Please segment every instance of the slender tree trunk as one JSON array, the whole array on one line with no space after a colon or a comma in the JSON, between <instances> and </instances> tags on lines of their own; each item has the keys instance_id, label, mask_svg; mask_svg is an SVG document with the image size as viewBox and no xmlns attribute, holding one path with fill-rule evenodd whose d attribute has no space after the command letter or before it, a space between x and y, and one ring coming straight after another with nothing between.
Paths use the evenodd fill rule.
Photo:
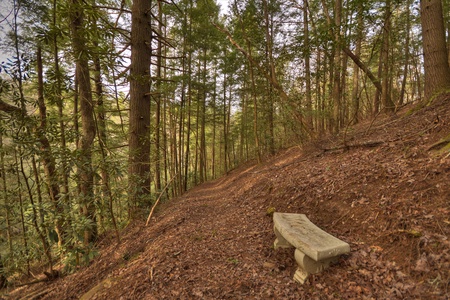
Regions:
<instances>
[{"instance_id":1,"label":"slender tree trunk","mask_svg":"<svg viewBox=\"0 0 450 300\"><path fill-rule=\"evenodd\" d=\"M351 124L357 124L359 121L359 110L360 106L359 93L360 89L359 85L359 67L355 62L353 68L352 91L352 105L351 116L350 116L352 120ZM359 1L357 11L357 28L355 44L356 44L355 53L356 56L359 57L361 53L361 48L363 36L363 30L364 26L363 21L363 3Z\"/></svg>"},{"instance_id":2,"label":"slender tree trunk","mask_svg":"<svg viewBox=\"0 0 450 300\"><path fill-rule=\"evenodd\" d=\"M342 46L341 35L341 16L342 4L341 0L335 0L334 15L335 26L334 31L334 44L333 48L334 54L333 69L333 88L332 92L333 106L332 128L333 132L337 133L341 125L340 115L341 105L341 72L342 74L341 65L341 50Z\"/></svg>"},{"instance_id":3,"label":"slender tree trunk","mask_svg":"<svg viewBox=\"0 0 450 300\"><path fill-rule=\"evenodd\" d=\"M231 142L231 149L233 153L233 162L235 161L234 140L232 136L231 134L230 136L231 128L231 104L232 98L231 91L232 93L231 86L228 90L229 94L227 100L228 98L228 102L226 110L227 114L227 129L228 141ZM230 149L227 154L228 164L228 168L230 168L234 167L234 163L232 163Z\"/></svg>"},{"instance_id":4,"label":"slender tree trunk","mask_svg":"<svg viewBox=\"0 0 450 300\"><path fill-rule=\"evenodd\" d=\"M228 143L227 120L227 97L226 90L227 92L228 77L226 72L224 72L223 89L223 129L224 149L224 160L223 162L224 174L228 174L228 163L227 159L228 155L228 149L229 141Z\"/></svg>"},{"instance_id":5,"label":"slender tree trunk","mask_svg":"<svg viewBox=\"0 0 450 300\"><path fill-rule=\"evenodd\" d=\"M380 112L382 89L381 82L380 84L381 88L376 90L375 93L373 101L373 116L375 116ZM379 56L378 65L378 70L377 77L380 78L382 77L383 69L383 51L384 43L382 43Z\"/></svg>"},{"instance_id":6,"label":"slender tree trunk","mask_svg":"<svg viewBox=\"0 0 450 300\"><path fill-rule=\"evenodd\" d=\"M72 39L74 56L76 63L76 74L78 81L78 94L80 101L80 109L82 125L82 133L79 150L81 151L78 165L79 187L81 194L81 213L90 221L89 228L86 228L84 234L84 243L87 245L95 241L97 237L97 226L94 201L94 193L93 191L94 181L92 165L92 146L96 132L95 127L94 113L88 60L87 45L85 33L84 10L82 0L72 0L71 21Z\"/></svg>"},{"instance_id":7,"label":"slender tree trunk","mask_svg":"<svg viewBox=\"0 0 450 300\"><path fill-rule=\"evenodd\" d=\"M28 197L30 201L33 215L32 216L32 224L38 236L41 241L45 256L47 257L49 274L53 274L53 264L50 246L38 222L38 215L36 207L32 190L30 185L28 181L29 179L25 172L23 161L23 155L19 159L19 164L20 172L22 175L25 185L27 189ZM34 156L33 159L33 165L35 165Z\"/></svg>"},{"instance_id":8,"label":"slender tree trunk","mask_svg":"<svg viewBox=\"0 0 450 300\"><path fill-rule=\"evenodd\" d=\"M191 124L191 115L192 93L192 51L188 45L184 45L189 48L187 48L187 62L188 70L187 95L188 99L187 104L187 117L186 134L186 138L185 142L186 146L185 148L184 175L184 191L187 191L188 187L188 174L189 168L190 146ZM186 24L188 27L188 33L187 40L184 42L190 43L191 39L192 27L192 22L190 18L188 22L186 15ZM189 0L189 18L191 17L192 4L192 0Z\"/></svg>"},{"instance_id":9,"label":"slender tree trunk","mask_svg":"<svg viewBox=\"0 0 450 300\"><path fill-rule=\"evenodd\" d=\"M186 94L185 89L186 91L186 81L184 76L182 80L181 95L179 112L178 137L178 148L177 146L179 162L176 167L178 173L179 191L181 195L185 191L184 186L184 181L183 177L184 173L183 148L184 142L183 138L184 136L184 120L185 116L184 112L185 110ZM182 66L183 74L185 70L185 56L183 53Z\"/></svg>"},{"instance_id":10,"label":"slender tree trunk","mask_svg":"<svg viewBox=\"0 0 450 300\"><path fill-rule=\"evenodd\" d=\"M203 50L203 59L202 82L202 92L201 99L202 97L201 106L201 118L200 151L200 167L201 171L200 174L201 182L207 181L207 160L206 137L206 108L207 88L207 84L206 80L207 74L207 51L206 46Z\"/></svg>"},{"instance_id":11,"label":"slender tree trunk","mask_svg":"<svg viewBox=\"0 0 450 300\"><path fill-rule=\"evenodd\" d=\"M19 1L13 1L14 6L13 9L13 25L14 45L14 49L16 58L17 66L17 75L14 75L17 82L18 87L19 99L21 114L22 118L26 116L27 114L25 99L23 91L23 68L22 61L19 44L19 27L18 25L19 13L21 6Z\"/></svg>"},{"instance_id":12,"label":"slender tree trunk","mask_svg":"<svg viewBox=\"0 0 450 300\"><path fill-rule=\"evenodd\" d=\"M10 206L8 194L8 187L6 179L6 170L5 161L4 156L5 158L5 152L3 146L3 134L1 130L0 133L0 173L2 180L2 191L4 202L5 215L6 231L6 235L8 244L8 248L11 258L13 254L12 233L11 229Z\"/></svg>"},{"instance_id":13,"label":"slender tree trunk","mask_svg":"<svg viewBox=\"0 0 450 300\"><path fill-rule=\"evenodd\" d=\"M313 129L312 108L312 102L311 79L311 70L310 57L311 53L310 48L309 29L308 6L308 1L304 0L303 7L303 26L304 44L305 52L304 50L305 62L305 88L306 104L305 102L306 108L306 126L311 130Z\"/></svg>"},{"instance_id":14,"label":"slender tree trunk","mask_svg":"<svg viewBox=\"0 0 450 300\"><path fill-rule=\"evenodd\" d=\"M263 0L263 5L265 25L265 35L266 41L265 45L266 49L267 72L270 78L266 78L267 91L267 107L268 135L268 144L269 152L271 155L275 154L274 131L274 124L273 101L273 87L270 81L274 81L276 76L273 55L273 46L272 48L273 41L272 37L273 35L272 16L269 11L267 0ZM272 80L269 79L272 78Z\"/></svg>"},{"instance_id":15,"label":"slender tree trunk","mask_svg":"<svg viewBox=\"0 0 450 300\"><path fill-rule=\"evenodd\" d=\"M61 83L62 75L60 69L59 55L58 38L55 29L53 35L53 54L55 73L56 77L55 90L56 102L58 109L59 122L60 130L60 136L61 146L63 153L61 164L62 162L62 170L61 172L63 180L62 189L64 195L67 203L70 203L69 184L69 168L67 165L67 159L66 152L67 154L66 137L64 119L63 107L62 88L62 81ZM56 19L57 15L57 0L53 0L53 9L52 20L54 28L56 29L57 23Z\"/></svg>"},{"instance_id":16,"label":"slender tree trunk","mask_svg":"<svg viewBox=\"0 0 450 300\"><path fill-rule=\"evenodd\" d=\"M185 145L186 143L185 149L184 182L184 191L187 191L188 187L189 175L190 149L191 126L191 117L192 109L191 111L192 97L192 82L190 74L188 77L188 88L187 95L188 99L187 104L187 115L186 134ZM188 73L191 74L192 60L191 53L189 50L188 59Z\"/></svg>"},{"instance_id":17,"label":"slender tree trunk","mask_svg":"<svg viewBox=\"0 0 450 300\"><path fill-rule=\"evenodd\" d=\"M29 277L31 274L31 266L30 261L28 241L27 232L28 232L25 221L24 212L24 205L22 191L22 184L20 178L19 172L17 172L17 195L19 200L20 212L21 228L22 232L23 250L22 255L24 255L26 260L26 273ZM17 151L21 151L19 147L19 150L16 149L14 152L15 164L17 167L19 164L18 154ZM19 153L19 156L22 157L22 153Z\"/></svg>"},{"instance_id":18,"label":"slender tree trunk","mask_svg":"<svg viewBox=\"0 0 450 300\"><path fill-rule=\"evenodd\" d=\"M151 13L152 1L148 0L133 0L132 9L131 54L130 77L130 111L129 144L129 200L131 208L131 215L135 214L138 207L151 205L150 194L150 90L151 36Z\"/></svg>"},{"instance_id":19,"label":"slender tree trunk","mask_svg":"<svg viewBox=\"0 0 450 300\"><path fill-rule=\"evenodd\" d=\"M170 149L168 143L168 136L167 125L168 127L167 114L168 110L167 93L162 91L161 92L161 100L163 103L162 107L163 115L162 135L163 141L163 153L164 185L167 185L169 182L168 172L173 168L170 168L170 163L168 157L168 149ZM164 14L164 21L163 18L163 2L158 0L158 17L160 21L159 24L159 32L161 36L160 38L164 37L164 40L167 36L167 26L163 26L163 22L167 25L167 18ZM162 79L166 80L167 76L166 59L162 57L161 60L161 67L163 70ZM161 43L161 53L167 58L167 45ZM173 197L175 183L173 182L177 173L170 173L170 178L172 178L172 187L171 189ZM167 199L169 199L169 190L167 187L166 191ZM170 139L170 131L169 133L169 141ZM169 128L170 130L170 123Z\"/></svg>"},{"instance_id":20,"label":"slender tree trunk","mask_svg":"<svg viewBox=\"0 0 450 300\"><path fill-rule=\"evenodd\" d=\"M115 215L114 216L113 203L113 199L110 187L110 179L107 164L107 139L106 120L104 102L104 97L100 59L98 55L95 55L93 59L94 61L94 72L95 91L97 102L97 106L96 129L100 147L101 157L100 172L102 187L101 185L103 203L102 204L109 212L110 218L115 231L117 242L120 242L120 237ZM97 43L94 41L94 46L98 47Z\"/></svg>"},{"instance_id":21,"label":"slender tree trunk","mask_svg":"<svg viewBox=\"0 0 450 300\"><path fill-rule=\"evenodd\" d=\"M45 219L45 215L44 211L42 194L41 183L41 181L35 157L33 155L32 160L32 165L34 174L34 178L36 185L36 191L38 199L38 205L39 211L38 218L41 225L42 226L44 226ZM47 228L45 226L45 231L48 232Z\"/></svg>"},{"instance_id":22,"label":"slender tree trunk","mask_svg":"<svg viewBox=\"0 0 450 300\"><path fill-rule=\"evenodd\" d=\"M194 185L198 185L199 172L201 177L202 175L202 168L199 168L200 144L201 137L199 131L201 124L200 111L201 111L200 107L201 103L201 96L200 89L197 88L195 116L196 120L195 125L195 148L194 171ZM198 61L197 65L196 82L200 84L200 61Z\"/></svg>"},{"instance_id":23,"label":"slender tree trunk","mask_svg":"<svg viewBox=\"0 0 450 300\"><path fill-rule=\"evenodd\" d=\"M255 147L256 157L259 164L262 161L261 154L259 136L258 128L259 124L258 119L258 107L256 91L256 84L253 67L253 59L249 59L248 64L249 72L251 83L251 93L253 101L253 127L255 143ZM249 57L251 57L251 45L249 41L247 39L248 53Z\"/></svg>"},{"instance_id":24,"label":"slender tree trunk","mask_svg":"<svg viewBox=\"0 0 450 300\"><path fill-rule=\"evenodd\" d=\"M382 85L381 102L385 111L392 112L395 108L390 96L390 84L389 86L390 78L390 65L389 60L390 42L391 20L391 7L390 0L386 0L385 5L385 21L383 29L383 44L381 56L382 70Z\"/></svg>"},{"instance_id":25,"label":"slender tree trunk","mask_svg":"<svg viewBox=\"0 0 450 300\"><path fill-rule=\"evenodd\" d=\"M41 185L41 181L35 157L33 155L32 160L32 165L35 183L36 183L36 191L38 199L37 210L35 213L36 217L36 223L39 219L39 226L42 228L44 236L48 236L48 228L45 224L45 217L44 206L42 195ZM51 250L49 247L49 251L48 255L46 252L46 256L49 258L50 266L50 272L53 272L52 267ZM33 204L33 210L37 209L36 208ZM47 240L46 241L48 244Z\"/></svg>"},{"instance_id":26,"label":"slender tree trunk","mask_svg":"<svg viewBox=\"0 0 450 300\"><path fill-rule=\"evenodd\" d=\"M216 105L217 91L217 75L218 77L217 69L215 69L214 72L214 89L212 102L213 112L213 116L212 123L213 121L212 138L212 147L211 154L212 158L211 163L211 170L212 178L216 178L216 127L217 109Z\"/></svg>"},{"instance_id":27,"label":"slender tree trunk","mask_svg":"<svg viewBox=\"0 0 450 300\"><path fill-rule=\"evenodd\" d=\"M341 64L341 75L340 92L341 90L340 105L341 109L340 110L340 120L341 126L347 123L349 112L348 98L344 97L346 93L347 85L347 78L348 60L348 56L344 55L342 55ZM344 35L342 43L346 43L347 39ZM349 47L344 46L347 48Z\"/></svg>"},{"instance_id":28,"label":"slender tree trunk","mask_svg":"<svg viewBox=\"0 0 450 300\"><path fill-rule=\"evenodd\" d=\"M406 1L406 30L405 28L406 34L405 46L406 52L405 50L404 67L402 76L403 78L402 79L400 95L398 103L398 107L402 106L405 102L406 85L407 81L408 72L410 56L410 49L409 51L410 43L410 39L411 21L410 10L411 0Z\"/></svg>"},{"instance_id":29,"label":"slender tree trunk","mask_svg":"<svg viewBox=\"0 0 450 300\"><path fill-rule=\"evenodd\" d=\"M73 103L74 101L73 108L73 120L74 126L75 140L75 144L77 147L77 151L80 144L80 140L79 119L79 97L78 92L79 82L77 73L75 71L74 80L74 90L75 92L73 96ZM79 186L77 186L77 190L79 196L80 193Z\"/></svg>"},{"instance_id":30,"label":"slender tree trunk","mask_svg":"<svg viewBox=\"0 0 450 300\"><path fill-rule=\"evenodd\" d=\"M317 95L317 104L319 113L318 116L318 132L321 133L325 132L325 115L326 111L325 110L326 88L326 78L327 70L326 57L322 58L322 52L318 46L317 53L317 58L318 66L323 66L323 82L321 82L321 77L316 75L317 81L316 79Z\"/></svg>"},{"instance_id":31,"label":"slender tree trunk","mask_svg":"<svg viewBox=\"0 0 450 300\"><path fill-rule=\"evenodd\" d=\"M241 162L247 160L245 154L246 153L247 137L248 133L247 132L247 108L248 96L247 98L248 93L247 80L244 80L242 84L243 84L243 90L241 98L242 98L241 105L241 111L242 109L241 118L240 139L240 141L239 158Z\"/></svg>"},{"instance_id":32,"label":"slender tree trunk","mask_svg":"<svg viewBox=\"0 0 450 300\"><path fill-rule=\"evenodd\" d=\"M159 0L157 1L158 5L158 30L159 38L157 39L156 70L156 84L155 82L156 92L154 98L156 103L155 112L155 131L156 129L155 136L155 176L156 190L158 193L162 190L161 177L161 126L161 109L162 91L161 87L162 81L162 10L161 5L163 4Z\"/></svg>"},{"instance_id":33,"label":"slender tree trunk","mask_svg":"<svg viewBox=\"0 0 450 300\"><path fill-rule=\"evenodd\" d=\"M63 205L60 201L60 193L58 177L55 160L52 151L50 143L46 135L47 129L47 113L44 98L43 66L42 61L41 48L38 46L37 55L38 90L38 104L40 123L37 133L41 152L41 157L43 162L51 201L54 209L55 217L55 228L58 238L58 246L61 248L64 242L64 238L65 232L63 228L64 220L64 210Z\"/></svg>"},{"instance_id":34,"label":"slender tree trunk","mask_svg":"<svg viewBox=\"0 0 450 300\"><path fill-rule=\"evenodd\" d=\"M186 101L186 97L187 81L185 75L182 78L181 90L181 94L179 114L178 137L178 157L180 161L179 164L178 176L179 178L179 186L180 194L186 191L187 186L186 179L186 172L184 167L186 164L186 162L183 151L184 147L185 119ZM187 40L186 35L183 35L182 63L182 74L186 74L186 67L188 54L187 47ZM183 26L187 29L187 14L185 11L183 19Z\"/></svg>"}]
</instances>

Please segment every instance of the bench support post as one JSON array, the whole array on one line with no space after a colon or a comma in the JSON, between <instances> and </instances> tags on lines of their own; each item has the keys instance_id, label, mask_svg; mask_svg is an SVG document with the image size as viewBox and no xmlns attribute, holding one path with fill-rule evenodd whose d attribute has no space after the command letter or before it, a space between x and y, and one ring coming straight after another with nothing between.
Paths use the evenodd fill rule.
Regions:
<instances>
[{"instance_id":1,"label":"bench support post","mask_svg":"<svg viewBox=\"0 0 450 300\"><path fill-rule=\"evenodd\" d=\"M298 267L294 275L294 280L304 285L304 283L310 274L315 274L320 272L328 268L332 262L337 261L337 257L327 259L319 261L315 261L306 255L302 252L296 248L295 253L295 259L298 265Z\"/></svg>"},{"instance_id":2,"label":"bench support post","mask_svg":"<svg viewBox=\"0 0 450 300\"><path fill-rule=\"evenodd\" d=\"M274 242L274 249L276 250L279 248L291 248L293 247L281 234L275 226L274 228L274 232L276 236L276 240Z\"/></svg>"}]
</instances>

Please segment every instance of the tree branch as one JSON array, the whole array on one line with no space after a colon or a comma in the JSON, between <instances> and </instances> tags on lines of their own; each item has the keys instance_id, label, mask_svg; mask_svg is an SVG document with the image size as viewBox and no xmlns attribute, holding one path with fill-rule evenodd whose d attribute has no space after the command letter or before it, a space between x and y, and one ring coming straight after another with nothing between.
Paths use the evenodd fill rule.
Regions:
<instances>
[{"instance_id":1,"label":"tree branch","mask_svg":"<svg viewBox=\"0 0 450 300\"><path fill-rule=\"evenodd\" d=\"M249 53L238 44L233 38L228 30L219 26L215 23L212 24L220 31L226 35L231 44L237 48L245 57L250 63L256 67L256 68L271 84L279 93L281 100L286 104L290 106L288 93L286 93L281 85L278 81L275 74L270 75L260 64L260 63L255 60L250 53ZM305 133L311 136L311 129L306 126L301 117L294 112L292 112L294 117L298 120L301 126Z\"/></svg>"},{"instance_id":2,"label":"tree branch","mask_svg":"<svg viewBox=\"0 0 450 300\"><path fill-rule=\"evenodd\" d=\"M0 100L0 111L3 111L7 113L20 113L21 111L22 110L18 107L13 105L11 105L7 103L2 100Z\"/></svg>"},{"instance_id":3,"label":"tree branch","mask_svg":"<svg viewBox=\"0 0 450 300\"><path fill-rule=\"evenodd\" d=\"M345 52L347 56L351 58L356 65L367 75L377 89L377 90L382 91L382 87L380 83L380 80L375 77L374 75L367 67L359 58L359 57L354 54L349 48L345 47L343 47L343 51Z\"/></svg>"},{"instance_id":4,"label":"tree branch","mask_svg":"<svg viewBox=\"0 0 450 300\"><path fill-rule=\"evenodd\" d=\"M348 48L343 45L340 45L340 47L347 56L351 58L356 65L366 74L379 92L381 93L382 89L382 87L379 79L377 79L364 63ZM329 27L330 35L334 36L333 29L333 23L329 13L329 11L325 1L323 0L321 1L323 8Z\"/></svg>"}]
</instances>

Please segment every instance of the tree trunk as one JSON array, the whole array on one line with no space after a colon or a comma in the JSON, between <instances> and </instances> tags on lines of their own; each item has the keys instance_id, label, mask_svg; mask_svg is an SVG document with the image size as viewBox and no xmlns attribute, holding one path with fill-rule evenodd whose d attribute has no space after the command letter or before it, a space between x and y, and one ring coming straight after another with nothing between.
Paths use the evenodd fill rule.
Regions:
<instances>
[{"instance_id":1,"label":"tree trunk","mask_svg":"<svg viewBox=\"0 0 450 300\"><path fill-rule=\"evenodd\" d=\"M63 179L62 189L64 196L65 194L66 203L70 203L69 186L69 168L67 165L67 158L66 153L67 153L65 129L63 108L62 87L62 75L60 69L58 39L58 35L53 31L53 54L55 73L56 77L55 88L56 103L58 108L59 123L60 127L61 143L61 147L64 154L63 155L61 160L62 166L62 171L61 171ZM54 28L57 28L57 0L53 0L53 5L52 20Z\"/></svg>"},{"instance_id":2,"label":"tree trunk","mask_svg":"<svg viewBox=\"0 0 450 300\"><path fill-rule=\"evenodd\" d=\"M19 163L20 173L22 174L23 180L27 189L28 197L29 198L32 210L32 224L38 236L41 241L44 252L48 260L48 265L50 273L54 272L53 271L53 265L51 253L51 249L46 237L41 229L40 224L38 224L38 215L35 202L34 203L34 198L32 190L28 180L29 180L28 176L26 175L24 166L23 161L23 155L19 159ZM35 161L33 156L32 161L34 167L35 165Z\"/></svg>"},{"instance_id":3,"label":"tree trunk","mask_svg":"<svg viewBox=\"0 0 450 300\"><path fill-rule=\"evenodd\" d=\"M251 93L253 101L253 121L254 125L253 127L255 143L255 148L257 160L258 164L262 162L261 154L259 137L258 126L258 106L256 92L256 85L253 67L253 63L251 59L248 61L251 84ZM248 43L248 52L251 58L251 46L249 42Z\"/></svg>"},{"instance_id":4,"label":"tree trunk","mask_svg":"<svg viewBox=\"0 0 450 300\"><path fill-rule=\"evenodd\" d=\"M390 94L390 63L389 59L390 43L391 19L391 7L390 0L386 0L385 5L385 22L383 28L383 44L381 56L382 70L382 85L381 102L383 106L383 110L390 112L394 111L395 107L391 99Z\"/></svg>"},{"instance_id":5,"label":"tree trunk","mask_svg":"<svg viewBox=\"0 0 450 300\"><path fill-rule=\"evenodd\" d=\"M115 232L117 241L118 242L120 241L120 237L115 215L113 209L113 199L110 187L110 179L107 164L107 154L106 150L107 146L107 141L106 118L105 114L103 85L102 80L100 59L97 53L94 57L94 67L95 73L94 77L95 87L95 92L97 100L97 110L96 126L100 149L101 155L100 173L102 186L101 187L102 192L103 206L108 209ZM97 42L94 42L94 46L98 47Z\"/></svg>"},{"instance_id":6,"label":"tree trunk","mask_svg":"<svg viewBox=\"0 0 450 300\"><path fill-rule=\"evenodd\" d=\"M304 0L303 7L303 24L304 44L305 52L304 50L305 62L305 82L306 104L305 102L306 108L306 125L310 131L313 129L312 110L312 102L311 79L311 70L310 57L311 53L310 48L309 32L308 5L308 1Z\"/></svg>"},{"instance_id":7,"label":"tree trunk","mask_svg":"<svg viewBox=\"0 0 450 300\"><path fill-rule=\"evenodd\" d=\"M143 206L150 206L151 203L150 196L150 89L151 37L151 7L152 1L148 0L134 0L132 6L131 56L130 75L130 92L129 159L129 200L131 208L131 215L135 214L138 207Z\"/></svg>"},{"instance_id":8,"label":"tree trunk","mask_svg":"<svg viewBox=\"0 0 450 300\"><path fill-rule=\"evenodd\" d=\"M60 201L60 189L58 183L58 177L55 160L53 154L50 143L46 135L47 129L47 113L44 98L43 66L42 61L41 48L38 46L37 55L38 90L38 97L37 102L39 111L40 123L37 133L41 153L40 155L42 159L51 201L53 206L54 212L56 217L55 222L55 228L58 238L58 245L60 249L64 242L64 237L65 233L63 228L64 220L64 210L63 205Z\"/></svg>"},{"instance_id":9,"label":"tree trunk","mask_svg":"<svg viewBox=\"0 0 450 300\"><path fill-rule=\"evenodd\" d=\"M216 162L216 127L217 110L216 106L217 90L217 75L218 77L217 69L215 69L214 74L214 88L212 101L213 113L212 120L213 124L212 133L212 143L211 158L212 156L211 163L211 174L213 179L217 178L216 177L216 166L215 168Z\"/></svg>"},{"instance_id":10,"label":"tree trunk","mask_svg":"<svg viewBox=\"0 0 450 300\"><path fill-rule=\"evenodd\" d=\"M406 49L404 61L404 68L403 70L401 88L399 100L397 106L399 107L403 105L405 101L406 86L407 80L409 63L410 55L410 49L409 51L410 43L410 39L411 21L410 10L411 0L406 1L406 30L406 34L405 49Z\"/></svg>"},{"instance_id":11,"label":"tree trunk","mask_svg":"<svg viewBox=\"0 0 450 300\"><path fill-rule=\"evenodd\" d=\"M341 15L342 5L341 0L335 0L334 17L335 25L334 34L334 54L333 69L334 67L333 76L333 89L332 91L333 107L332 128L333 132L337 133L341 125L340 115L341 103L341 72L342 74L341 65L341 50L342 46L341 35Z\"/></svg>"},{"instance_id":12,"label":"tree trunk","mask_svg":"<svg viewBox=\"0 0 450 300\"><path fill-rule=\"evenodd\" d=\"M95 211L93 187L94 185L92 163L92 147L94 139L96 133L94 115L88 59L86 35L86 30L84 22L84 3L80 0L72 0L71 18L72 40L74 56L76 64L76 76L78 80L78 89L77 93L79 97L82 128L82 135L80 141L80 154L78 162L79 186L81 200L80 204L81 208L81 213L90 221L89 228L86 228L84 234L84 241L85 245L94 242L97 236L97 228Z\"/></svg>"},{"instance_id":13,"label":"tree trunk","mask_svg":"<svg viewBox=\"0 0 450 300\"><path fill-rule=\"evenodd\" d=\"M422 30L424 63L425 77L425 97L429 99L433 94L442 92L450 86L450 69L448 61L448 55L446 47L445 31L443 19L442 2L441 0L420 0L420 7Z\"/></svg>"},{"instance_id":14,"label":"tree trunk","mask_svg":"<svg viewBox=\"0 0 450 300\"><path fill-rule=\"evenodd\" d=\"M191 39L192 27L192 21L189 19L189 24L188 21L187 15L184 17L186 18L185 23L188 28L188 37L184 40L186 49L187 59L187 69L188 74L187 91L187 96L188 98L186 110L187 110L187 118L186 133L185 146L184 175L184 191L187 191L188 187L188 178L190 151L190 146L191 124L191 115L192 93L192 51L187 43L190 43ZM189 17L190 19L191 14L192 6L192 0L189 0Z\"/></svg>"},{"instance_id":15,"label":"tree trunk","mask_svg":"<svg viewBox=\"0 0 450 300\"><path fill-rule=\"evenodd\" d=\"M376 90L374 95L373 102L373 116L375 116L380 112L380 108L382 89L382 82L379 82L380 88ZM381 78L382 74L383 66L383 54L382 56L384 44L383 42L381 46L378 62L378 65L377 78Z\"/></svg>"},{"instance_id":16,"label":"tree trunk","mask_svg":"<svg viewBox=\"0 0 450 300\"><path fill-rule=\"evenodd\" d=\"M227 97L226 93L228 81L227 82L228 77L225 71L224 73L223 88L223 130L224 150L224 158L223 162L224 174L228 174L228 163L227 161L228 149L229 141L228 143L227 120L227 106L226 101Z\"/></svg>"},{"instance_id":17,"label":"tree trunk","mask_svg":"<svg viewBox=\"0 0 450 300\"><path fill-rule=\"evenodd\" d=\"M268 129L267 138L268 136L268 143L269 153L274 156L275 152L274 121L273 88L270 78L275 79L276 74L273 56L273 23L272 16L269 11L267 0L263 0L263 5L265 25L265 35L266 41L265 45L266 49L267 73L270 77L266 79L267 93L267 98L266 109L267 113Z\"/></svg>"},{"instance_id":18,"label":"tree trunk","mask_svg":"<svg viewBox=\"0 0 450 300\"><path fill-rule=\"evenodd\" d=\"M4 155L5 157L5 151L3 147L3 134L0 130L0 149L3 149L0 152L0 176L2 179L2 191L4 202L5 219L6 227L6 235L8 246L9 254L12 258L13 253L12 234L11 226L10 209L10 204L8 200L9 199L8 194L8 187L6 179L6 169Z\"/></svg>"},{"instance_id":19,"label":"tree trunk","mask_svg":"<svg viewBox=\"0 0 450 300\"><path fill-rule=\"evenodd\" d=\"M350 119L351 117L351 124L357 124L359 121L359 106L360 108L359 93L360 90L359 85L359 66L354 62L353 72L352 87L352 103L351 108L352 106L351 114ZM361 48L363 36L363 30L364 26L363 21L363 3L359 1L357 11L357 18L356 41L355 56L359 57L361 53Z\"/></svg>"},{"instance_id":20,"label":"tree trunk","mask_svg":"<svg viewBox=\"0 0 450 300\"><path fill-rule=\"evenodd\" d=\"M156 184L155 188L158 193L162 190L161 177L161 136L161 111L162 91L161 87L162 81L162 21L162 10L161 6L162 4L160 0L158 0L158 16L159 20L157 21L158 25L158 32L159 38L157 39L156 70L155 96L154 97L156 103L155 112L155 152L154 151L155 159L155 182Z\"/></svg>"},{"instance_id":21,"label":"tree trunk","mask_svg":"<svg viewBox=\"0 0 450 300\"><path fill-rule=\"evenodd\" d=\"M202 109L201 113L201 117L200 150L200 164L201 174L200 178L201 182L206 182L208 177L207 174L207 160L206 137L206 109L207 87L207 51L206 46L203 50L203 63L202 78L202 82L201 109Z\"/></svg>"},{"instance_id":22,"label":"tree trunk","mask_svg":"<svg viewBox=\"0 0 450 300\"><path fill-rule=\"evenodd\" d=\"M19 201L20 211L20 215L22 235L23 245L23 250L21 250L21 254L25 256L26 260L26 273L29 277L31 274L31 269L29 251L27 232L28 232L25 220L24 205L22 193L22 186L20 178L19 172L17 172L17 193ZM19 154L22 158L22 154L19 146L19 150L15 149L14 154L15 161L15 165L18 166L19 164L18 154L18 150L20 152Z\"/></svg>"}]
</instances>

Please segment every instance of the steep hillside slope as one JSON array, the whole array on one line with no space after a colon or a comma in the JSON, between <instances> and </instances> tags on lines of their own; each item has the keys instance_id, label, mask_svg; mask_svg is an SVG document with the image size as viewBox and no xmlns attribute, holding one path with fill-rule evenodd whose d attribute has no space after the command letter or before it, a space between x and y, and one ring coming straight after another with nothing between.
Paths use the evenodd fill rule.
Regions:
<instances>
[{"instance_id":1,"label":"steep hillside slope","mask_svg":"<svg viewBox=\"0 0 450 300\"><path fill-rule=\"evenodd\" d=\"M292 147L261 165L247 164L220 179L198 186L181 197L163 205L147 227L142 223L133 223L124 231L122 244L115 245L112 234L100 242L101 255L89 266L72 275L54 281L15 290L6 299L17 299L41 294L41 299L97 299L385 299L448 299L450 294L450 159L448 152L439 154L429 148L450 132L450 97L437 100L434 105L409 116L404 113L389 117L379 117L372 123L361 124L348 131L346 135L318 141L302 149ZM318 226L350 244L352 253L339 259L338 263L320 274L312 275L303 286L291 280L296 267L292 249L273 250L273 223L266 210L272 207L281 212L304 213Z\"/></svg>"}]
</instances>

